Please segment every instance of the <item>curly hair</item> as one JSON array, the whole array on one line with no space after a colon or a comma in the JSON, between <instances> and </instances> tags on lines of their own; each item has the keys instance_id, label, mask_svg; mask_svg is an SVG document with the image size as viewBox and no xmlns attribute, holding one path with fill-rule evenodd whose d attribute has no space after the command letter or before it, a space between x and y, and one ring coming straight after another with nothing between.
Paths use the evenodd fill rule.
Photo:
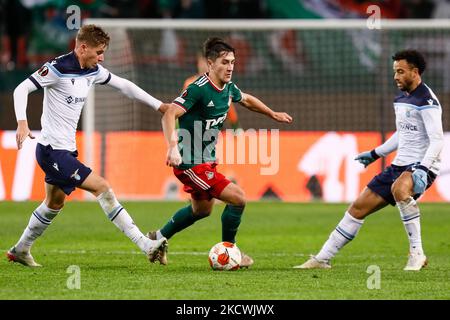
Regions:
<instances>
[{"instance_id":1,"label":"curly hair","mask_svg":"<svg viewBox=\"0 0 450 320\"><path fill-rule=\"evenodd\" d=\"M395 53L392 57L393 61L404 60L406 60L408 64L413 66L414 67L418 68L419 72L419 76L420 75L425 71L426 67L426 62L424 57L421 53L416 50L412 49L408 49L406 50L402 50Z\"/></svg>"}]
</instances>

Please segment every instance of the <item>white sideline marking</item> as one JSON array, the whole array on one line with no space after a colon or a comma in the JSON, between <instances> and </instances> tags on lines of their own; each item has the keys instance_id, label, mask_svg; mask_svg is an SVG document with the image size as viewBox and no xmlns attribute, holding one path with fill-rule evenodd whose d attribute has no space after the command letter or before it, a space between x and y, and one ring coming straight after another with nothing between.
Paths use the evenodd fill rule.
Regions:
<instances>
[{"instance_id":1,"label":"white sideline marking","mask_svg":"<svg viewBox=\"0 0 450 320\"><path fill-rule=\"evenodd\" d=\"M107 255L140 255L143 253L140 251L108 251L86 250L47 250L46 252L54 254L71 254L76 255L89 254L102 255L100 254ZM309 256L309 254L287 253L266 253L256 255L260 257L285 256L297 256L301 257L305 256ZM208 252L195 252L183 251L175 252L169 251L169 255L187 255L200 256L204 256L208 255ZM6 251L10 249L0 249L0 251Z\"/></svg>"},{"instance_id":2,"label":"white sideline marking","mask_svg":"<svg viewBox=\"0 0 450 320\"><path fill-rule=\"evenodd\" d=\"M67 254L80 255L84 254L103 255L141 255L144 254L140 251L131 250L129 251L116 250L118 251L109 251L87 250L47 250L46 252L54 254ZM311 253L306 254L302 253L295 253L277 252L279 253L274 253L252 254L252 256L261 257L310 257ZM180 255L203 256L207 256L208 252L197 252L187 251L169 251L169 255ZM375 259L382 258L398 258L398 255L371 255L370 257ZM367 255L352 255L351 258L367 258ZM0 252L5 252L10 249L0 249Z\"/></svg>"},{"instance_id":3,"label":"white sideline marking","mask_svg":"<svg viewBox=\"0 0 450 320\"><path fill-rule=\"evenodd\" d=\"M108 255L139 255L144 254L140 251L105 251L85 250L52 250L48 251L51 253L62 254L93 254L97 255L101 254ZM205 252L170 252L171 255L206 255L209 253Z\"/></svg>"}]
</instances>

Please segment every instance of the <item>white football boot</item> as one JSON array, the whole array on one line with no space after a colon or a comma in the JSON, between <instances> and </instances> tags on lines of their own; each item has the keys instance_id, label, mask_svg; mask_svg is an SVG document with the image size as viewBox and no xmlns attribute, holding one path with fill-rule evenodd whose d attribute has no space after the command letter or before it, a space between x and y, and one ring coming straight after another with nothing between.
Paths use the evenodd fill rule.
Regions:
<instances>
[{"instance_id":1,"label":"white football boot","mask_svg":"<svg viewBox=\"0 0 450 320\"><path fill-rule=\"evenodd\" d=\"M241 250L241 259L240 268L248 268L254 264L254 260L248 255L244 253Z\"/></svg>"},{"instance_id":2,"label":"white football boot","mask_svg":"<svg viewBox=\"0 0 450 320\"><path fill-rule=\"evenodd\" d=\"M157 260L159 260L161 265L162 264L167 264L167 260L168 240L164 237L162 237L162 238L158 240L154 240L150 239L151 242L152 240L152 246L147 254L148 258L151 263L153 263Z\"/></svg>"},{"instance_id":3,"label":"white football boot","mask_svg":"<svg viewBox=\"0 0 450 320\"><path fill-rule=\"evenodd\" d=\"M150 262L155 262L153 261L158 260L159 261L161 265L167 265L168 263L167 255L168 253L168 243L166 243L166 245L161 246L159 250L158 251L157 256L155 260ZM156 231L149 231L145 236L152 240L156 240L157 238Z\"/></svg>"},{"instance_id":4,"label":"white football boot","mask_svg":"<svg viewBox=\"0 0 450 320\"><path fill-rule=\"evenodd\" d=\"M302 265L298 265L293 267L295 269L330 269L331 267L330 263L327 261L322 260L318 260L314 255L311 255L309 259L304 263Z\"/></svg>"},{"instance_id":5,"label":"white football boot","mask_svg":"<svg viewBox=\"0 0 450 320\"><path fill-rule=\"evenodd\" d=\"M12 247L6 254L8 260L13 262L17 262L23 265L30 267L41 267L41 265L35 262L34 258L32 256L29 252L17 252L15 247Z\"/></svg>"},{"instance_id":6,"label":"white football boot","mask_svg":"<svg viewBox=\"0 0 450 320\"><path fill-rule=\"evenodd\" d=\"M427 257L422 253L413 253L411 252L408 257L408 261L406 266L405 266L403 270L406 271L419 271L428 264Z\"/></svg>"}]
</instances>

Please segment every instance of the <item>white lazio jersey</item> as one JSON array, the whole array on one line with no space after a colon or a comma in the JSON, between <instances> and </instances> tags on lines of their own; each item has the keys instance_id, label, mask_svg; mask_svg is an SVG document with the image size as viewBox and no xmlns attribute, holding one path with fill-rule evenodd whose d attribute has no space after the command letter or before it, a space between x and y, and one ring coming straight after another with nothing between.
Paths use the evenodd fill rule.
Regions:
<instances>
[{"instance_id":1,"label":"white lazio jersey","mask_svg":"<svg viewBox=\"0 0 450 320\"><path fill-rule=\"evenodd\" d=\"M395 98L394 103L398 141L397 155L392 163L401 166L407 165L419 162L438 175L441 162L441 150L438 143L443 136L442 121L442 108L436 96L429 87L422 82L416 89L409 94L403 94Z\"/></svg>"},{"instance_id":2,"label":"white lazio jersey","mask_svg":"<svg viewBox=\"0 0 450 320\"><path fill-rule=\"evenodd\" d=\"M36 86L39 89L44 87L43 111L41 119L41 134L38 142L44 145L50 145L55 149L62 149L72 151L76 151L76 130L82 109L87 99L88 93L91 87L95 84L107 84L111 78L109 71L100 65L90 69L82 69L74 52L55 58L53 61L45 63L39 70L32 74L29 78Z\"/></svg>"}]
</instances>

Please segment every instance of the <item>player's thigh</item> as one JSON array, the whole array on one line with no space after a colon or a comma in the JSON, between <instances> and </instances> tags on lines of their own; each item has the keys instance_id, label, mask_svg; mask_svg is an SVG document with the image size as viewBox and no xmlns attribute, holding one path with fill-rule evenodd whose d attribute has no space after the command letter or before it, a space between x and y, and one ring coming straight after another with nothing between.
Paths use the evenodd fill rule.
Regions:
<instances>
[{"instance_id":1,"label":"player's thigh","mask_svg":"<svg viewBox=\"0 0 450 320\"><path fill-rule=\"evenodd\" d=\"M348 212L354 217L358 219L363 219L370 214L379 210L389 204L381 197L381 196L374 192L369 188L366 187L363 191L358 197L350 206Z\"/></svg>"},{"instance_id":2,"label":"player's thigh","mask_svg":"<svg viewBox=\"0 0 450 320\"><path fill-rule=\"evenodd\" d=\"M45 203L50 209L59 210L64 206L66 195L62 189L55 185L45 183L45 190L46 194Z\"/></svg>"},{"instance_id":3,"label":"player's thigh","mask_svg":"<svg viewBox=\"0 0 450 320\"><path fill-rule=\"evenodd\" d=\"M82 189L92 193L93 195L97 196L104 192L108 191L110 188L110 186L107 180L93 172L92 171L89 175L83 182L79 187Z\"/></svg>"},{"instance_id":4,"label":"player's thigh","mask_svg":"<svg viewBox=\"0 0 450 320\"><path fill-rule=\"evenodd\" d=\"M396 179L391 188L392 193L394 197L394 198L397 202L406 200L407 198L413 195L413 185L412 172L406 171L405 171Z\"/></svg>"},{"instance_id":5,"label":"player's thigh","mask_svg":"<svg viewBox=\"0 0 450 320\"><path fill-rule=\"evenodd\" d=\"M246 202L245 194L242 188L239 186L233 183L229 183L223 190L220 194L218 198L219 199L225 203L237 206L245 206Z\"/></svg>"},{"instance_id":6,"label":"player's thigh","mask_svg":"<svg viewBox=\"0 0 450 320\"><path fill-rule=\"evenodd\" d=\"M212 211L214 203L214 199L206 200L200 200L192 199L191 203L193 211L193 214L196 216L205 217L210 215Z\"/></svg>"}]
</instances>

